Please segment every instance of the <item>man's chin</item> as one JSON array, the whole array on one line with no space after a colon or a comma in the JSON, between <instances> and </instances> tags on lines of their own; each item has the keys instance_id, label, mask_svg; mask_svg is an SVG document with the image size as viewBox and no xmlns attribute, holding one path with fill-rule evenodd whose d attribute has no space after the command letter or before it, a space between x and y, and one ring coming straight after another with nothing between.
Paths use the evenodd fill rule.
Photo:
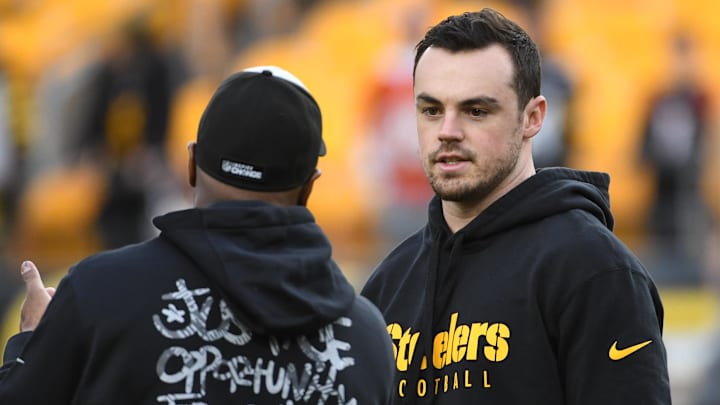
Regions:
<instances>
[{"instance_id":1,"label":"man's chin","mask_svg":"<svg viewBox=\"0 0 720 405\"><path fill-rule=\"evenodd\" d=\"M466 187L435 187L434 185L433 189L440 199L445 201L458 202L462 202L474 199L477 191Z\"/></svg>"},{"instance_id":2,"label":"man's chin","mask_svg":"<svg viewBox=\"0 0 720 405\"><path fill-rule=\"evenodd\" d=\"M449 181L435 181L431 183L432 188L436 195L442 200L452 202L469 203L482 201L492 191L492 187L482 184L469 184L458 181Z\"/></svg>"}]
</instances>

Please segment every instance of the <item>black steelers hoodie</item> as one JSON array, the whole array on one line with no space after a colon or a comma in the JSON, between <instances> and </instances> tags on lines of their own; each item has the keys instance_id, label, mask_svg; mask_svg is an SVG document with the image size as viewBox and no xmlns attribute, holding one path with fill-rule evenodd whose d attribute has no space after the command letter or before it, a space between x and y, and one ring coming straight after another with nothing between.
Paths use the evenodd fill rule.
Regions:
<instances>
[{"instance_id":1,"label":"black steelers hoodie","mask_svg":"<svg viewBox=\"0 0 720 405\"><path fill-rule=\"evenodd\" d=\"M393 363L391 347L380 312L364 298L358 296L331 258L331 246L305 206L281 207L255 201L217 203L209 208L173 212L153 220L161 235L144 243L95 255L75 265L60 285L36 331L17 335L9 343L0 377L0 405L214 404L386 404L391 390Z\"/></svg>"},{"instance_id":2,"label":"black steelers hoodie","mask_svg":"<svg viewBox=\"0 0 720 405\"><path fill-rule=\"evenodd\" d=\"M663 309L656 287L641 263L612 232L613 220L609 207L607 174L553 168L543 169L490 206L465 227L454 234L447 228L437 196L429 205L429 224L390 253L373 273L361 292L379 307L385 318L396 356L393 404L538 404L567 405L670 404L666 354L662 339Z\"/></svg>"}]
</instances>

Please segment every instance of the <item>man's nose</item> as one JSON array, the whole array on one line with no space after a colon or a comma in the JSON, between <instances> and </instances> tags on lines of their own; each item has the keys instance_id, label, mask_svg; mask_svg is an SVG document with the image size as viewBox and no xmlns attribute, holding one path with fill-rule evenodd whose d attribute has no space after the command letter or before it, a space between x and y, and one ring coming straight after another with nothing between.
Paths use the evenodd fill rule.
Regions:
<instances>
[{"instance_id":1,"label":"man's nose","mask_svg":"<svg viewBox=\"0 0 720 405\"><path fill-rule=\"evenodd\" d=\"M447 112L444 117L438 135L438 140L445 142L457 142L463 140L463 132L459 120L458 114L451 112Z\"/></svg>"}]
</instances>

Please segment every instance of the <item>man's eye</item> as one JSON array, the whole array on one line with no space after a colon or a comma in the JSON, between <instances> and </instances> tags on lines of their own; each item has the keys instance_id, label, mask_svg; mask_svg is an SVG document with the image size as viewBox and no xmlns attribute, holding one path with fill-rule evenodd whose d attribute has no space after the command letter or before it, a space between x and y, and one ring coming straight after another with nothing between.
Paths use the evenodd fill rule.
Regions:
<instances>
[{"instance_id":1,"label":"man's eye","mask_svg":"<svg viewBox=\"0 0 720 405\"><path fill-rule=\"evenodd\" d=\"M433 116L438 114L439 113L439 109L436 107L425 107L421 110L423 114Z\"/></svg>"},{"instance_id":2,"label":"man's eye","mask_svg":"<svg viewBox=\"0 0 720 405\"><path fill-rule=\"evenodd\" d=\"M487 111L483 109L479 108L471 108L469 111L470 115L474 117L482 117L486 115L487 115Z\"/></svg>"}]
</instances>

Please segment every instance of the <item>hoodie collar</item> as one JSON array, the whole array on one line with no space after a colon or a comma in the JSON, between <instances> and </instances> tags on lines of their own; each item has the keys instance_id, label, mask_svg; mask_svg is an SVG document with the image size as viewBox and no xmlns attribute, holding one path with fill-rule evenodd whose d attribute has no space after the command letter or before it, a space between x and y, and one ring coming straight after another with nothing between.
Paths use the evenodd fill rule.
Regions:
<instances>
[{"instance_id":1,"label":"hoodie collar","mask_svg":"<svg viewBox=\"0 0 720 405\"><path fill-rule=\"evenodd\" d=\"M612 231L615 222L610 211L609 192L609 177L606 173L574 170L566 168L547 168L538 170L537 173L497 200L464 227L454 234L450 230L444 218L440 199L436 195L429 205L429 231L443 240L458 238L458 234L462 234L464 242L473 242L504 231L557 214L575 209L580 209L589 212Z\"/></svg>"}]
</instances>

